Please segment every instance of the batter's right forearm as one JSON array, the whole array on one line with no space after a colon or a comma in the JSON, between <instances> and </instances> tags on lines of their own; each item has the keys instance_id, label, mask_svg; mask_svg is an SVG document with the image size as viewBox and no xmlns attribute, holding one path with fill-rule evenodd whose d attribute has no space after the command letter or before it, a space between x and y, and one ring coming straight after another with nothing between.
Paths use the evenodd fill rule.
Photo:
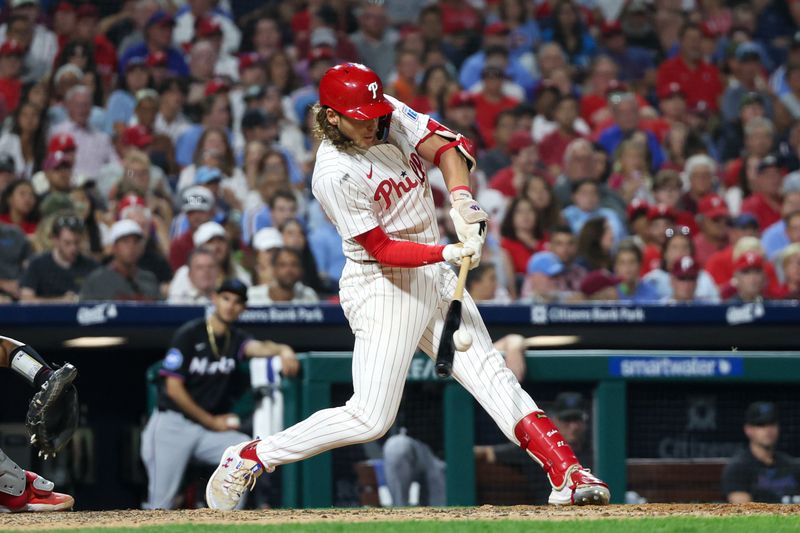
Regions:
<instances>
[{"instance_id":1,"label":"batter's right forearm","mask_svg":"<svg viewBox=\"0 0 800 533\"><path fill-rule=\"evenodd\" d=\"M443 261L443 255L444 245L429 245L390 239L380 227L376 227L371 230L355 237L356 241L373 257L382 265L391 267L414 268Z\"/></svg>"}]
</instances>

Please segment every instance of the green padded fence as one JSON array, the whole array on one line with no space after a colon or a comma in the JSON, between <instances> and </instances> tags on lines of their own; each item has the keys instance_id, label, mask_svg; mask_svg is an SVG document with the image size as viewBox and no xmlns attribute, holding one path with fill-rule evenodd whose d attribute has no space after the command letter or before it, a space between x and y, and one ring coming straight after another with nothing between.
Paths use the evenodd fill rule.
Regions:
<instances>
[{"instance_id":1,"label":"green padded fence","mask_svg":"<svg viewBox=\"0 0 800 533\"><path fill-rule=\"evenodd\" d=\"M627 382L800 383L800 352L694 352L654 351L650 352L585 350L581 351L540 351L527 353L527 380L535 382L588 382L596 385L593 404L595 471L611 486L614 503L623 503L626 487ZM443 382L443 423L445 462L459 466L447 469L447 500L449 505L471 505L476 502L473 451L474 433L472 412L475 401L452 379ZM320 409L330 407L332 384L351 383L351 353L312 353L301 354L302 374L298 380L284 380L287 427ZM283 504L287 507L329 507L333 505L332 458L330 451L302 462L283 467ZM437 381L432 360L419 353L411 364L408 381Z\"/></svg>"}]
</instances>

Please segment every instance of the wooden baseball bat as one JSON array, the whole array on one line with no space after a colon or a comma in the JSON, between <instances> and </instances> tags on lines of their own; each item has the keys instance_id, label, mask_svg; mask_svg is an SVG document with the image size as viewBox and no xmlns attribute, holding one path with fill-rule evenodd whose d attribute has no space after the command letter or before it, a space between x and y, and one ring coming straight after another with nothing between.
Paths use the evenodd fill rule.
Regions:
<instances>
[{"instance_id":1,"label":"wooden baseball bat","mask_svg":"<svg viewBox=\"0 0 800 533\"><path fill-rule=\"evenodd\" d=\"M464 258L461 263L457 281L452 300L448 309L437 353L435 368L436 373L439 378L446 378L451 376L455 349L453 335L459 328L461 324L462 300L467 276L470 268L471 262L471 258Z\"/></svg>"}]
</instances>

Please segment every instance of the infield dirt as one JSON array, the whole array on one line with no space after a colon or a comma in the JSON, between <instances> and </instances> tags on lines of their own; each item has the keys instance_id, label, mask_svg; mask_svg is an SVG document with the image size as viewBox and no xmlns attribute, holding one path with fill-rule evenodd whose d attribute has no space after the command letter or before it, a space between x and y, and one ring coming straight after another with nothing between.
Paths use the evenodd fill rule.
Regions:
<instances>
[{"instance_id":1,"label":"infield dirt","mask_svg":"<svg viewBox=\"0 0 800 533\"><path fill-rule=\"evenodd\" d=\"M743 505L713 504L646 504L642 505L614 505L606 507L573 507L521 506L505 507L485 506L469 508L419 508L391 509L359 508L355 509L263 510L218 512L206 509L169 511L126 510L114 511L85 511L62 513L28 513L0 515L0 531L23 531L31 529L75 529L91 527L129 527L186 523L207 524L221 523L230 524L280 524L326 522L341 522L345 523L381 521L450 520L547 520L629 518L680 516L711 517L722 516L771 515L800 514L800 505L747 504Z\"/></svg>"}]
</instances>

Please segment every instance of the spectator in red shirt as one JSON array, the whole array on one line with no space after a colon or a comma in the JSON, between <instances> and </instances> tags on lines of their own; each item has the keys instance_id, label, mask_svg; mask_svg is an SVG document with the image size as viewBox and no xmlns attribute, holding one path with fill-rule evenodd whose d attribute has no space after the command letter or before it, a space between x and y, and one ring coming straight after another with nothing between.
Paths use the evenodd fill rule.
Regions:
<instances>
[{"instance_id":1,"label":"spectator in red shirt","mask_svg":"<svg viewBox=\"0 0 800 533\"><path fill-rule=\"evenodd\" d=\"M27 235L31 236L36 232L38 221L38 212L37 199L31 183L27 180L19 179L12 182L2 190L2 194L0 194L0 222L16 225ZM13 160L8 160L13 164Z\"/></svg>"},{"instance_id":2,"label":"spectator in red shirt","mask_svg":"<svg viewBox=\"0 0 800 533\"><path fill-rule=\"evenodd\" d=\"M94 55L94 61L97 67L97 72L100 76L105 91L110 89L117 63L117 52L111 41L99 30L100 14L98 8L90 3L85 3L78 6L77 11L77 22L73 39L77 39L92 43Z\"/></svg>"},{"instance_id":3,"label":"spectator in red shirt","mask_svg":"<svg viewBox=\"0 0 800 533\"><path fill-rule=\"evenodd\" d=\"M476 101L474 95L465 91L454 92L449 98L445 110L445 123L455 131L457 131L471 140L476 148L482 148L486 146L482 134L476 126Z\"/></svg>"},{"instance_id":4,"label":"spectator in red shirt","mask_svg":"<svg viewBox=\"0 0 800 533\"><path fill-rule=\"evenodd\" d=\"M580 103L580 115L589 124L594 132L600 124L609 124L612 119L612 115L607 103L607 93L612 84L618 77L619 69L617 65L609 56L599 55L593 60L588 81L588 91L583 93Z\"/></svg>"},{"instance_id":5,"label":"spectator in red shirt","mask_svg":"<svg viewBox=\"0 0 800 533\"><path fill-rule=\"evenodd\" d=\"M721 296L726 299L735 293L734 281L735 263L742 255L748 252L753 252L763 256L764 251L757 236L757 229L755 218L748 214L742 214L734 220L734 228L731 232L731 239L732 245L713 255L706 264L706 269L719 287ZM763 264L763 269L767 280L766 295L779 298L782 292L776 271L772 264L765 260ZM737 226L745 226L756 235L746 235L742 231L736 232ZM737 240L733 241L734 234L743 235Z\"/></svg>"},{"instance_id":6,"label":"spectator in red shirt","mask_svg":"<svg viewBox=\"0 0 800 533\"><path fill-rule=\"evenodd\" d=\"M705 102L709 110L716 112L719 108L719 99L723 89L719 72L716 67L708 63L703 58L702 43L702 32L696 24L688 24L682 28L680 35L680 50L677 56L662 63L657 71L656 88L658 93L664 92L669 85L676 82L685 89L687 105L694 108L700 101Z\"/></svg>"},{"instance_id":7,"label":"spectator in red shirt","mask_svg":"<svg viewBox=\"0 0 800 533\"><path fill-rule=\"evenodd\" d=\"M694 235L695 259L702 268L708 259L715 253L725 248L728 244L729 225L731 221L728 207L720 196L712 193L706 196L699 202L698 215L700 222L700 233Z\"/></svg>"},{"instance_id":8,"label":"spectator in red shirt","mask_svg":"<svg viewBox=\"0 0 800 533\"><path fill-rule=\"evenodd\" d=\"M545 250L546 236L541 221L537 218L535 210L531 202L526 197L517 197L511 203L502 222L500 230L502 248L506 250L511 258L516 274L525 274L529 259L534 253Z\"/></svg>"},{"instance_id":9,"label":"spectator in red shirt","mask_svg":"<svg viewBox=\"0 0 800 533\"><path fill-rule=\"evenodd\" d=\"M169 262L174 272L186 263L189 255L194 248L194 242L193 237L194 233L200 225L211 220L213 216L215 203L214 196L208 188L201 186L193 186L186 189L182 195L182 211L186 216L190 228L171 242L169 253Z\"/></svg>"},{"instance_id":10,"label":"spectator in red shirt","mask_svg":"<svg viewBox=\"0 0 800 533\"><path fill-rule=\"evenodd\" d=\"M514 133L509 141L508 148L511 158L511 165L498 171L489 181L489 187L498 190L505 196L510 198L515 196L522 191L523 186L527 179L539 170L539 150L529 133L525 131L519 131Z\"/></svg>"},{"instance_id":11,"label":"spectator in red shirt","mask_svg":"<svg viewBox=\"0 0 800 533\"><path fill-rule=\"evenodd\" d=\"M553 117L557 125L557 129L545 136L539 145L542 160L547 166L551 175L560 175L565 151L570 142L582 136L575 129L574 124L578 114L578 103L576 97L571 94L560 94Z\"/></svg>"},{"instance_id":12,"label":"spectator in red shirt","mask_svg":"<svg viewBox=\"0 0 800 533\"><path fill-rule=\"evenodd\" d=\"M764 269L765 263L762 255L754 251L747 251L737 258L734 264L734 281L733 285L735 292L727 301L729 303L744 303L762 300L765 294L765 290L767 285L767 281Z\"/></svg>"},{"instance_id":13,"label":"spectator in red shirt","mask_svg":"<svg viewBox=\"0 0 800 533\"><path fill-rule=\"evenodd\" d=\"M648 208L647 214L648 232L649 238L644 248L641 274L644 275L660 266L662 261L662 248L673 231L676 223L676 214L673 209L665 205L653 205ZM688 235L690 230L684 228L683 234Z\"/></svg>"},{"instance_id":14,"label":"spectator in red shirt","mask_svg":"<svg viewBox=\"0 0 800 533\"><path fill-rule=\"evenodd\" d=\"M475 105L478 130L483 138L487 148L493 147L494 143L493 130L497 115L503 110L515 107L519 101L503 94L502 89L505 78L505 66L497 63L494 59L501 56L498 54L491 54L487 51L486 65L483 69L482 74L483 87L481 91L475 95Z\"/></svg>"},{"instance_id":15,"label":"spectator in red shirt","mask_svg":"<svg viewBox=\"0 0 800 533\"><path fill-rule=\"evenodd\" d=\"M684 168L684 173L688 182L688 191L681 197L678 207L693 214L697 214L699 201L708 194L712 192L717 180L716 176L717 168L716 163L708 156L704 154L699 154L689 158Z\"/></svg>"},{"instance_id":16,"label":"spectator in red shirt","mask_svg":"<svg viewBox=\"0 0 800 533\"><path fill-rule=\"evenodd\" d=\"M6 40L0 47L0 100L0 109L9 114L16 110L19 103L22 85L19 79L22 67L25 51L17 41L13 40Z\"/></svg>"},{"instance_id":17,"label":"spectator in red shirt","mask_svg":"<svg viewBox=\"0 0 800 533\"><path fill-rule=\"evenodd\" d=\"M724 173L724 182L727 187L739 187L742 191L743 196L747 196L749 191L747 171L747 163L750 158L760 159L766 157L773 149L775 142L774 138L775 132L773 122L757 113L763 112L763 106L748 104L748 108L755 110L756 115L747 119L743 117L742 122L744 126L744 151L739 150L740 156L727 164Z\"/></svg>"},{"instance_id":18,"label":"spectator in red shirt","mask_svg":"<svg viewBox=\"0 0 800 533\"><path fill-rule=\"evenodd\" d=\"M650 242L649 226L647 216L650 206L646 201L639 199L634 199L627 207L626 211L628 227L630 231L633 240L641 250L645 248L646 243Z\"/></svg>"},{"instance_id":19,"label":"spectator in red shirt","mask_svg":"<svg viewBox=\"0 0 800 533\"><path fill-rule=\"evenodd\" d=\"M754 193L743 201L741 211L752 214L758 222L761 232L781 219L781 185L783 177L783 170L779 164L778 159L775 155L769 155L762 159L758 166L756 178L753 183Z\"/></svg>"}]
</instances>

